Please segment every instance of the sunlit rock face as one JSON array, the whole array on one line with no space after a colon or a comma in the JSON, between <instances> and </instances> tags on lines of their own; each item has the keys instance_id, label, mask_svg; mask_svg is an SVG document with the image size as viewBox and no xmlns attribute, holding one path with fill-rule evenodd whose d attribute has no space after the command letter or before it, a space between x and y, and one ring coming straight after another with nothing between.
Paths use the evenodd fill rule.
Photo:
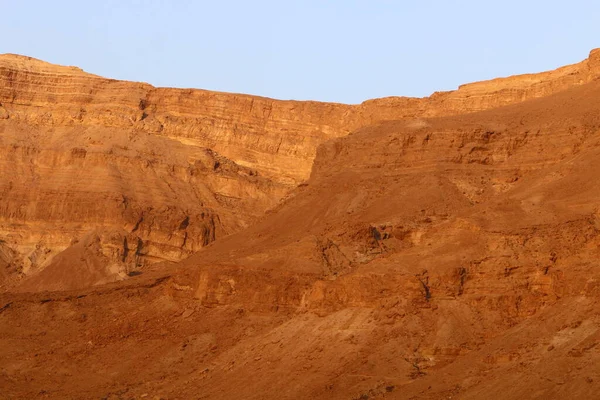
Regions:
<instances>
[{"instance_id":1,"label":"sunlit rock face","mask_svg":"<svg viewBox=\"0 0 600 400\"><path fill-rule=\"evenodd\" d=\"M356 106L310 102L290 102L193 90L157 89L144 84L113 81L19 56L0 56L0 395L12 399L52 398L253 399L580 399L597 398L600 391L600 115L599 51L593 51L587 61L553 71L476 83L423 99L391 98L372 100Z\"/></svg>"},{"instance_id":2,"label":"sunlit rock face","mask_svg":"<svg viewBox=\"0 0 600 400\"><path fill-rule=\"evenodd\" d=\"M70 257L57 255L73 246L86 242L113 267L100 274L99 282L116 279L157 261L179 261L218 238L243 229L275 206L290 190L310 176L318 146L331 139L345 136L364 127L390 120L408 120L415 129L428 125L421 118L467 113L493 108L551 94L595 79L600 71L598 51L593 51L588 60L550 72L512 77L465 85L453 92L436 93L424 99L397 97L372 100L356 105L276 100L246 95L153 87L148 84L113 80L89 74L78 68L53 65L32 58L8 54L0 56L0 236L1 284L7 288L51 265L76 264Z\"/></svg>"}]
</instances>

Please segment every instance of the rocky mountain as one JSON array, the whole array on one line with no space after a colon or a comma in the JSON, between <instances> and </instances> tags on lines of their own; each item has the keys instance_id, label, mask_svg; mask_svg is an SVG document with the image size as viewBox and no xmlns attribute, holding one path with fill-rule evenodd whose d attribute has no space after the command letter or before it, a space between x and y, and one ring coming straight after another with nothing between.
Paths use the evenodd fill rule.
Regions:
<instances>
[{"instance_id":1,"label":"rocky mountain","mask_svg":"<svg viewBox=\"0 0 600 400\"><path fill-rule=\"evenodd\" d=\"M2 177L0 207L4 292L0 297L0 383L10 398L232 398L434 399L593 398L599 389L600 332L599 279L600 223L600 51L594 49L586 61L553 71L470 84L422 99L386 98L353 105L282 101L207 91L153 88L149 85L110 80L11 54L0 59Z\"/></svg>"},{"instance_id":2,"label":"rocky mountain","mask_svg":"<svg viewBox=\"0 0 600 400\"><path fill-rule=\"evenodd\" d=\"M72 258L94 259L106 267L100 269L86 262L76 264L83 271L94 269L96 278L79 283L63 279L47 288L62 289L120 279L148 264L159 261L179 261L214 240L247 226L275 205L296 185L308 178L318 146L329 139L346 136L349 132L386 120L410 119L417 125L424 123L417 118L458 114L492 108L543 96L594 80L600 72L600 54L593 50L588 60L543 74L519 76L466 85L454 92L436 93L429 98L390 98L373 100L354 106L313 102L281 101L251 96L193 90L155 88L147 84L111 80L85 73L80 68L56 66L32 58L9 54L0 56L0 166L2 170L0 208L0 258L4 265L0 285L13 288L24 278L61 267ZM68 249L70 256L57 256Z\"/></svg>"}]
</instances>

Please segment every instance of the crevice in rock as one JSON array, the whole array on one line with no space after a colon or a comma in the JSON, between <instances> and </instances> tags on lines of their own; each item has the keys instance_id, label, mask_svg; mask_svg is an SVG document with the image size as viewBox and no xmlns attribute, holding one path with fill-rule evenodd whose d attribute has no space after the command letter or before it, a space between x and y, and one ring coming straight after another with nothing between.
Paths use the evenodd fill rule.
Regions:
<instances>
[{"instance_id":1,"label":"crevice in rock","mask_svg":"<svg viewBox=\"0 0 600 400\"><path fill-rule=\"evenodd\" d=\"M426 301L429 301L431 298L431 290L429 284L429 278L427 270L426 270L419 274L415 275L421 284L424 292L424 296Z\"/></svg>"},{"instance_id":2,"label":"crevice in rock","mask_svg":"<svg viewBox=\"0 0 600 400\"><path fill-rule=\"evenodd\" d=\"M190 221L190 217L188 216L185 217L185 218L180 224L178 229L181 230L185 230L189 225Z\"/></svg>"}]
</instances>

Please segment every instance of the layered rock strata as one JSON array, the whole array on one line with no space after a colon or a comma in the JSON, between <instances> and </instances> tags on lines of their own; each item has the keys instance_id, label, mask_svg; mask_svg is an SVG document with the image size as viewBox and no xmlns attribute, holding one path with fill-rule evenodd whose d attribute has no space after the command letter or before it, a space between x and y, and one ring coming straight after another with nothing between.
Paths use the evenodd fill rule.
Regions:
<instances>
[{"instance_id":1,"label":"layered rock strata","mask_svg":"<svg viewBox=\"0 0 600 400\"><path fill-rule=\"evenodd\" d=\"M453 92L436 93L423 99L397 97L373 100L357 105L274 100L252 96L183 89L156 88L147 84L112 80L86 73L77 68L57 66L27 57L12 55L0 55L0 192L0 256L4 286L12 286L24 276L35 275L54 262L56 255L82 242L88 243L86 254L92 253L107 266L99 275L98 283L121 278L152 262L181 260L216 239L250 225L281 200L292 188L309 177L319 145L364 127L390 120L405 120L417 131L429 125L423 118L468 113L517 103L558 92L593 81L600 75L600 52L595 49L585 61L550 72L506 78L466 85ZM515 139L500 152L489 155L480 146L468 147L471 137L464 137L462 149L451 157L465 161L486 162L508 157L520 139ZM85 268L75 250L59 258L64 267ZM435 133L430 147L440 144L440 152L455 139L452 133ZM501 123L470 135L486 136L503 129ZM474 199L479 195L471 184L462 184ZM90 284L76 281L54 288L66 288ZM427 140L416 136L400 146L410 146L411 140ZM438 153L430 152L425 157L436 158Z\"/></svg>"}]
</instances>

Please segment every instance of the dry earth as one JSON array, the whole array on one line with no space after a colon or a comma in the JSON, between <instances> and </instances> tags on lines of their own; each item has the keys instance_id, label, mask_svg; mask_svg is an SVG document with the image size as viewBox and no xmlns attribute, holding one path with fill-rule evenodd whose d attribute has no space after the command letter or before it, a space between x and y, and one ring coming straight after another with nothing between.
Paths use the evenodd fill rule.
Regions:
<instances>
[{"instance_id":1,"label":"dry earth","mask_svg":"<svg viewBox=\"0 0 600 400\"><path fill-rule=\"evenodd\" d=\"M146 84L117 81L15 55L0 55L0 308L0 398L181 399L515 399L600 398L600 161L600 51L594 50L586 61L553 71L476 83L423 99L388 98L352 105L284 101L205 91L155 88Z\"/></svg>"}]
</instances>

